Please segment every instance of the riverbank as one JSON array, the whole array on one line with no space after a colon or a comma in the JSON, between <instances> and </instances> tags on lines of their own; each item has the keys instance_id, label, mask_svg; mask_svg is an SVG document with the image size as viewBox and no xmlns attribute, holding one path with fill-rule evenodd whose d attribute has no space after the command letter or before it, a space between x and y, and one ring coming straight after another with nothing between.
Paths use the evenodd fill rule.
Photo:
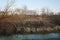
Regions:
<instances>
[{"instance_id":1,"label":"riverbank","mask_svg":"<svg viewBox=\"0 0 60 40\"><path fill-rule=\"evenodd\" d=\"M40 27L20 27L21 26L15 27L16 25L15 26L11 23L10 24L9 23L7 23L7 26L5 22L5 26L4 25L2 27L0 23L0 34L2 34L2 35L11 35L11 34L49 34L49 33L60 33L60 26L55 26L55 27L42 27L40 26ZM8 24L9 24L9 25ZM11 24L12 24L12 25ZM19 25L19 24L18 25ZM9 25L10 25L10 26ZM4 27L3 27L4 26Z\"/></svg>"},{"instance_id":2,"label":"riverbank","mask_svg":"<svg viewBox=\"0 0 60 40\"><path fill-rule=\"evenodd\" d=\"M23 20L22 21L20 21L22 18L19 20L20 17L19 15L13 15L13 16L10 16L7 18L7 17L5 19L4 18L0 20L0 34L13 34L16 33L17 35L19 32L20 34L47 34L47 33L60 33L60 25L59 25L60 23L58 23L57 24L55 23L56 20L55 19L57 18L60 17L60 16L56 17L56 15L53 15L53 16L49 16L45 18L45 17L42 17L39 15L38 16L36 15L35 17L34 15L25 15L25 17L26 19ZM55 17L55 19L53 19ZM52 20L55 20L55 21ZM55 16L53 17L53 16ZM16 17L16 18L15 18ZM14 19L13 18L14 18ZM58 21L58 20L57 21Z\"/></svg>"}]
</instances>

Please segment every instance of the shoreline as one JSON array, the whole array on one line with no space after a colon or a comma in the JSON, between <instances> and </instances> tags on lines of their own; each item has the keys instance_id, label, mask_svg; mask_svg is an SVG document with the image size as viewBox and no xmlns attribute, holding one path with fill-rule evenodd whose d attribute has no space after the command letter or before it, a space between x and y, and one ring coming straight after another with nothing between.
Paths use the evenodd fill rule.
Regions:
<instances>
[{"instance_id":1,"label":"shoreline","mask_svg":"<svg viewBox=\"0 0 60 40\"><path fill-rule=\"evenodd\" d=\"M31 26L25 26L24 24L22 25L21 23L17 23L7 22L5 23L0 23L0 34L5 34L6 35L7 34L8 35L16 33L16 34L20 33L21 34L41 34L54 33L60 33L60 26L56 26L58 25L52 27L50 26L46 27L48 26L33 26L29 24Z\"/></svg>"}]
</instances>

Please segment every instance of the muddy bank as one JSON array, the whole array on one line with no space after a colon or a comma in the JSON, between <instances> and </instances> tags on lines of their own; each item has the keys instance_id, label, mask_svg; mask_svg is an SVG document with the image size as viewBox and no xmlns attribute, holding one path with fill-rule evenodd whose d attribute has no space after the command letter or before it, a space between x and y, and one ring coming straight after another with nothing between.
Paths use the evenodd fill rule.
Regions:
<instances>
[{"instance_id":1,"label":"muddy bank","mask_svg":"<svg viewBox=\"0 0 60 40\"><path fill-rule=\"evenodd\" d=\"M33 33L31 34L35 33L33 34L40 33L60 33L60 26L45 26L44 24L44 27L41 23L33 24L29 24L23 23L17 22L19 23L15 22L3 22L5 23L0 23L0 34L9 34L18 33L25 34L29 34Z\"/></svg>"}]
</instances>

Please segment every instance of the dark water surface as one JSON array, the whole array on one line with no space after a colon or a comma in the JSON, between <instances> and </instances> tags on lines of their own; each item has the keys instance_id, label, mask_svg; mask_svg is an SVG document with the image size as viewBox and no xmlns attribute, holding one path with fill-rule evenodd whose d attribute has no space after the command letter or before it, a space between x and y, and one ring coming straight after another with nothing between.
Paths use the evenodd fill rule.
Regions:
<instances>
[{"instance_id":1,"label":"dark water surface","mask_svg":"<svg viewBox=\"0 0 60 40\"><path fill-rule=\"evenodd\" d=\"M57 38L60 38L60 33L51 33L49 34L30 34L24 35L20 34L16 34L8 36L0 36L0 40L60 40L60 39Z\"/></svg>"}]
</instances>

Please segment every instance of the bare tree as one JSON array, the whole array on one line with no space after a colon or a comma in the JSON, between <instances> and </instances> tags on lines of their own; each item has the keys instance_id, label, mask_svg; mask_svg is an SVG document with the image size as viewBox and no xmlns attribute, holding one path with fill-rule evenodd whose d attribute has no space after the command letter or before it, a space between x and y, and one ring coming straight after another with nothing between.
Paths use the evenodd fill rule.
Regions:
<instances>
[{"instance_id":1,"label":"bare tree","mask_svg":"<svg viewBox=\"0 0 60 40\"><path fill-rule=\"evenodd\" d=\"M42 11L41 16L44 17L46 16L46 13L45 8L42 8Z\"/></svg>"},{"instance_id":2,"label":"bare tree","mask_svg":"<svg viewBox=\"0 0 60 40\"><path fill-rule=\"evenodd\" d=\"M15 0L11 0L9 3L9 0L7 0L7 4L4 10L5 14L7 14L9 9L12 7L15 2Z\"/></svg>"}]
</instances>

